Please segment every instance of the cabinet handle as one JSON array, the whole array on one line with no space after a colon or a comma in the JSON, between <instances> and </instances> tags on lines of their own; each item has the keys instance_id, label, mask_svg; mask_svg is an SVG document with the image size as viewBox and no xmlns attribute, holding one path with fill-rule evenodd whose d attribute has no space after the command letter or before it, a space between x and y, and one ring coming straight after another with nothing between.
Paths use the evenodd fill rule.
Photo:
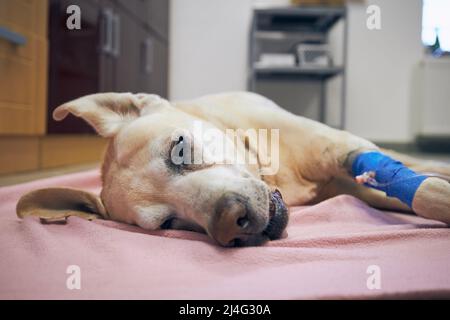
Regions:
<instances>
[{"instance_id":1,"label":"cabinet handle","mask_svg":"<svg viewBox=\"0 0 450 320\"><path fill-rule=\"evenodd\" d=\"M108 54L112 54L113 52L113 14L112 9L108 8L102 10L102 28L101 32L102 36L102 44L101 48L102 52Z\"/></svg>"},{"instance_id":2,"label":"cabinet handle","mask_svg":"<svg viewBox=\"0 0 450 320\"><path fill-rule=\"evenodd\" d=\"M15 45L19 45L19 46L27 44L26 43L26 39L24 36L5 27L0 26L0 39L3 39L8 41Z\"/></svg>"},{"instance_id":3,"label":"cabinet handle","mask_svg":"<svg viewBox=\"0 0 450 320\"><path fill-rule=\"evenodd\" d=\"M144 57L144 69L146 74L149 74L153 72L154 49L154 45L151 38L147 38L144 43L145 52Z\"/></svg>"},{"instance_id":4,"label":"cabinet handle","mask_svg":"<svg viewBox=\"0 0 450 320\"><path fill-rule=\"evenodd\" d=\"M118 57L120 54L120 50L121 32L120 34L121 28L121 24L120 17L118 14L114 14L112 18L113 24L113 45L112 52L113 56Z\"/></svg>"}]
</instances>

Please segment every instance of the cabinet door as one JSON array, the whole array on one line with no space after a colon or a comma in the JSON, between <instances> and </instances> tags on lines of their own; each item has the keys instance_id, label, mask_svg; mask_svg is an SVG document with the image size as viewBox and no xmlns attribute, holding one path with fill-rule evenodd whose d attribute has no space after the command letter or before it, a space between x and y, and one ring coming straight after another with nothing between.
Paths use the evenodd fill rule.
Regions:
<instances>
[{"instance_id":1,"label":"cabinet door","mask_svg":"<svg viewBox=\"0 0 450 320\"><path fill-rule=\"evenodd\" d=\"M155 51L154 55L155 57L154 70L151 78L152 88L153 92L163 97L167 97L168 93L168 88L167 90L168 82L168 49L167 44L155 38Z\"/></svg>"},{"instance_id":2,"label":"cabinet door","mask_svg":"<svg viewBox=\"0 0 450 320\"><path fill-rule=\"evenodd\" d=\"M137 17L140 18L143 11L144 6L148 0L115 0L115 4L116 3L119 10L122 10L131 15L135 18Z\"/></svg>"},{"instance_id":3,"label":"cabinet door","mask_svg":"<svg viewBox=\"0 0 450 320\"><path fill-rule=\"evenodd\" d=\"M169 8L170 0L115 0L128 11L135 17L136 17L139 23L149 26L151 30L155 31L160 38L168 39L169 17Z\"/></svg>"},{"instance_id":4,"label":"cabinet door","mask_svg":"<svg viewBox=\"0 0 450 320\"><path fill-rule=\"evenodd\" d=\"M51 41L50 52L49 106L48 111L48 133L84 133L93 132L91 128L81 119L74 117L69 117L62 122L57 122L52 119L52 111L61 104L79 97L99 91L100 87L100 61L101 49L99 44L101 40L100 29L100 10L93 0L52 0L50 8L50 37ZM81 29L68 30L66 23L69 16L66 11L69 5L76 5L80 7L81 13Z\"/></svg>"},{"instance_id":5,"label":"cabinet door","mask_svg":"<svg viewBox=\"0 0 450 320\"><path fill-rule=\"evenodd\" d=\"M98 72L99 82L99 87L98 92L109 92L115 90L115 58L113 55L114 46L115 6L110 0L99 0L99 38L97 48L98 48L99 68Z\"/></svg>"},{"instance_id":6,"label":"cabinet door","mask_svg":"<svg viewBox=\"0 0 450 320\"><path fill-rule=\"evenodd\" d=\"M157 31L157 33L165 39L168 39L169 25L169 8L170 0L139 0L141 1L145 1L148 3L147 8L147 15L148 19L147 20L150 27Z\"/></svg>"},{"instance_id":7,"label":"cabinet door","mask_svg":"<svg viewBox=\"0 0 450 320\"><path fill-rule=\"evenodd\" d=\"M155 93L152 90L152 76L154 72L155 56L155 52L154 48L155 42L154 38L142 27L140 27L137 37L139 40L139 72L137 73L138 81L138 89L137 91L145 93Z\"/></svg>"},{"instance_id":8,"label":"cabinet door","mask_svg":"<svg viewBox=\"0 0 450 320\"><path fill-rule=\"evenodd\" d=\"M142 28L139 33L139 37L141 41L139 76L139 91L148 93L157 94L163 97L167 97L168 63L168 57L167 46L155 37L150 34L149 32Z\"/></svg>"},{"instance_id":9,"label":"cabinet door","mask_svg":"<svg viewBox=\"0 0 450 320\"><path fill-rule=\"evenodd\" d=\"M0 42L0 134L40 134L45 132L45 120L47 77L47 1L0 0L0 25L1 29Z\"/></svg>"},{"instance_id":10,"label":"cabinet door","mask_svg":"<svg viewBox=\"0 0 450 320\"><path fill-rule=\"evenodd\" d=\"M114 41L113 56L115 60L114 65L115 81L114 86L114 90L118 92L134 92L138 91L138 76L140 72L139 68L140 46L139 27L132 16L118 7L114 14Z\"/></svg>"},{"instance_id":11,"label":"cabinet door","mask_svg":"<svg viewBox=\"0 0 450 320\"><path fill-rule=\"evenodd\" d=\"M48 114L48 133L86 133L94 131L84 121L75 117L69 117L63 122L54 122L51 117L52 111L60 104L87 94L112 91L121 92L141 92L156 93L167 97L167 68L168 56L166 40L147 26L147 18L140 20L137 16L141 13L145 18L149 12L151 0L52 0L52 16L50 20L51 49L50 88L50 106ZM81 9L81 30L68 30L65 26L67 16L66 9L69 4L79 5Z\"/></svg>"}]
</instances>

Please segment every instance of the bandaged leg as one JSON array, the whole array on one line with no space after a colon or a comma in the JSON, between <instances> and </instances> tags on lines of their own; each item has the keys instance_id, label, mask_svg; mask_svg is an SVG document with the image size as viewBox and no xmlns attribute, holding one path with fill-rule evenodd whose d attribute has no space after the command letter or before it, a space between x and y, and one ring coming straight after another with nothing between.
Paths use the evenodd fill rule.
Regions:
<instances>
[{"instance_id":1,"label":"bandaged leg","mask_svg":"<svg viewBox=\"0 0 450 320\"><path fill-rule=\"evenodd\" d=\"M450 223L450 185L446 180L417 173L403 165L401 162L397 161L378 151L361 152L354 156L352 160L351 170L353 175L358 183L362 183L369 187L385 192L388 197L395 197L410 207L416 213L421 216Z\"/></svg>"}]
</instances>

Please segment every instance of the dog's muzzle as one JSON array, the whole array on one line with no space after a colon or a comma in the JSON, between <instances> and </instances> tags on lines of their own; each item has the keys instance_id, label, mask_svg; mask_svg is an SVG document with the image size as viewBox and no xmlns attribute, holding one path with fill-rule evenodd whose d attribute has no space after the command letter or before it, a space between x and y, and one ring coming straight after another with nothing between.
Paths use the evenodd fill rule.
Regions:
<instances>
[{"instance_id":1,"label":"dog's muzzle","mask_svg":"<svg viewBox=\"0 0 450 320\"><path fill-rule=\"evenodd\" d=\"M288 222L288 210L282 198L281 193L277 190L276 190L270 194L270 205L269 214L270 218L269 223L267 227L264 231L263 234L267 235L271 241L272 240L279 239L286 227Z\"/></svg>"},{"instance_id":2,"label":"dog's muzzle","mask_svg":"<svg viewBox=\"0 0 450 320\"><path fill-rule=\"evenodd\" d=\"M268 240L274 240L280 238L288 223L288 210L283 200L279 191L270 192L269 211L268 213L269 219L265 219L253 210L248 200L243 196L233 192L224 194L216 203L216 207L215 214L208 228L208 233L220 244L227 247L238 246L246 246L259 245Z\"/></svg>"}]
</instances>

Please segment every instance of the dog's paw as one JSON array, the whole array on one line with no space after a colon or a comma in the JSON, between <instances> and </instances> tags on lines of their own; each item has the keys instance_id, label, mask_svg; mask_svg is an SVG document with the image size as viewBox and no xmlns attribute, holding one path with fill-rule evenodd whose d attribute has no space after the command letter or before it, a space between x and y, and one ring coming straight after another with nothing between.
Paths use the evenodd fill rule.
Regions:
<instances>
[{"instance_id":1,"label":"dog's paw","mask_svg":"<svg viewBox=\"0 0 450 320\"><path fill-rule=\"evenodd\" d=\"M414 212L423 217L431 219L438 220L450 225L450 183L442 179L434 177L430 177L423 181L423 182L417 190L414 197L413 204L412 204Z\"/></svg>"}]
</instances>

